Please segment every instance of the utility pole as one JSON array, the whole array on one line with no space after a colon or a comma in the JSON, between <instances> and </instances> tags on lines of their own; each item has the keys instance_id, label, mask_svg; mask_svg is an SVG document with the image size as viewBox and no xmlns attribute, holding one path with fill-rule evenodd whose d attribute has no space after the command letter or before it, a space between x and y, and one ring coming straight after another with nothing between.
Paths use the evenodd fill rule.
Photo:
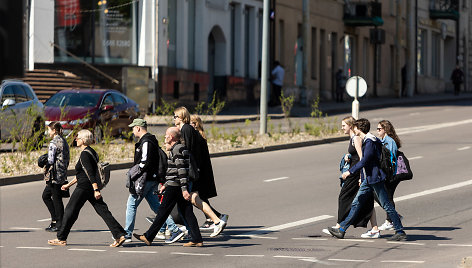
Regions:
<instances>
[{"instance_id":1,"label":"utility pole","mask_svg":"<svg viewBox=\"0 0 472 268\"><path fill-rule=\"evenodd\" d=\"M414 88L414 76L416 63L415 58L416 60L416 54L415 45L416 39L415 20L416 16L415 15L415 1L407 1L407 8L406 6L407 14L407 38L406 61L406 89L405 87L406 92L406 96L411 97L413 96Z\"/></svg>"},{"instance_id":2,"label":"utility pole","mask_svg":"<svg viewBox=\"0 0 472 268\"><path fill-rule=\"evenodd\" d=\"M397 92L397 97L401 97L402 92L401 75L401 58L400 56L402 44L401 45L402 37L401 25L402 17L401 0L396 0L396 24L395 47L395 71L394 69L395 76L394 74L395 80L395 89Z\"/></svg>"},{"instance_id":3,"label":"utility pole","mask_svg":"<svg viewBox=\"0 0 472 268\"><path fill-rule=\"evenodd\" d=\"M260 129L259 134L267 134L267 102L268 80L268 52L269 24L268 26L269 20L269 0L263 0L263 22L262 45L261 80L260 110Z\"/></svg>"},{"instance_id":4,"label":"utility pole","mask_svg":"<svg viewBox=\"0 0 472 268\"><path fill-rule=\"evenodd\" d=\"M302 86L300 90L300 104L306 107L307 103L308 79L307 68L309 41L308 39L310 34L310 11L309 0L303 0L303 8L302 26L303 52L302 75Z\"/></svg>"}]
</instances>

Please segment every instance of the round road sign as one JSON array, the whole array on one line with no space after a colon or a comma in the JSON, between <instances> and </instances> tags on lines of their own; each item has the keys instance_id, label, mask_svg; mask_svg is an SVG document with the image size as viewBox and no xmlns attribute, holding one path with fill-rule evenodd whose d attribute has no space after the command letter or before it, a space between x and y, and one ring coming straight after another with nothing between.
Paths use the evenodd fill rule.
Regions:
<instances>
[{"instance_id":1,"label":"round road sign","mask_svg":"<svg viewBox=\"0 0 472 268\"><path fill-rule=\"evenodd\" d=\"M358 85L358 92L357 97L361 97L364 96L367 90L367 84L365 80L362 77L358 76L353 76L348 79L346 83L346 90L348 94L352 97L356 98L356 91Z\"/></svg>"}]
</instances>

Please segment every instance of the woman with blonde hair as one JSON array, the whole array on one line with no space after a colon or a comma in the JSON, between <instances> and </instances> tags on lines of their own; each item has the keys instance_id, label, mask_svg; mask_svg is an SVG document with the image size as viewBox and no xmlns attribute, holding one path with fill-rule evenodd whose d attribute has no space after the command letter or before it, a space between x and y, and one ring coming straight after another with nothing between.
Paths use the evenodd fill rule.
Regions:
<instances>
[{"instance_id":1,"label":"woman with blonde hair","mask_svg":"<svg viewBox=\"0 0 472 268\"><path fill-rule=\"evenodd\" d=\"M112 233L113 237L117 238L109 247L119 247L124 243L126 233L122 226L116 221L102 197L97 182L101 179L96 176L98 167L97 165L99 158L95 150L89 146L93 141L93 135L91 131L87 130L80 130L76 138L77 147L81 149L80 155L75 167L76 173L76 177L70 182L62 186L63 191L69 189L73 184L77 183L77 187L72 194L66 207L62 224L57 234L57 239L48 240L48 244L52 245L63 246L67 245L66 241L73 225L78 218L81 209L87 200L91 204L97 213L105 222Z\"/></svg>"},{"instance_id":2,"label":"woman with blonde hair","mask_svg":"<svg viewBox=\"0 0 472 268\"><path fill-rule=\"evenodd\" d=\"M213 229L213 233L209 236L213 237L219 235L226 226L228 216L223 214L218 217L207 202L209 198L217 196L216 187L214 181L213 171L206 141L200 134L199 132L190 125L191 121L191 117L189 111L184 106L177 108L174 112L174 123L181 131L182 138L186 147L195 158L200 172L198 181L192 183L191 190L191 198L192 204L204 212L209 217L213 220L213 224L209 224L206 222L209 226L200 229Z\"/></svg>"}]
</instances>

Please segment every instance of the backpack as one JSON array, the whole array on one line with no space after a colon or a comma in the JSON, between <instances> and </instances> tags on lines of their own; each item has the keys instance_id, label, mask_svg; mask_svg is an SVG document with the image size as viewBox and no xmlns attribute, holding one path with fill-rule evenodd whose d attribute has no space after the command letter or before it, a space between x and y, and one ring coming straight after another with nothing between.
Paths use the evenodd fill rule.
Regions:
<instances>
[{"instance_id":1,"label":"backpack","mask_svg":"<svg viewBox=\"0 0 472 268\"><path fill-rule=\"evenodd\" d=\"M391 160L392 159L390 150L384 145L383 144L381 148L380 161L380 168L385 172L387 181L391 181L393 179L394 175L395 167Z\"/></svg>"},{"instance_id":2,"label":"backpack","mask_svg":"<svg viewBox=\"0 0 472 268\"><path fill-rule=\"evenodd\" d=\"M110 165L108 162L104 162L100 161L100 163L97 158L95 158L94 154L88 150L84 150L87 152L91 155L97 164L96 178L98 178L97 185L98 185L98 189L101 190L106 187L110 179ZM83 168L90 180L90 177L86 170L81 162Z\"/></svg>"},{"instance_id":3,"label":"backpack","mask_svg":"<svg viewBox=\"0 0 472 268\"><path fill-rule=\"evenodd\" d=\"M411 180L413 178L413 174L411 169L410 166L409 161L406 157L403 152L399 151L397 151L398 156L397 161L397 171L393 179L395 181Z\"/></svg>"},{"instance_id":4,"label":"backpack","mask_svg":"<svg viewBox=\"0 0 472 268\"><path fill-rule=\"evenodd\" d=\"M159 160L158 169L158 174L157 174L159 179L165 179L168 167L168 157L167 155L160 146L156 146L158 147Z\"/></svg>"}]
</instances>

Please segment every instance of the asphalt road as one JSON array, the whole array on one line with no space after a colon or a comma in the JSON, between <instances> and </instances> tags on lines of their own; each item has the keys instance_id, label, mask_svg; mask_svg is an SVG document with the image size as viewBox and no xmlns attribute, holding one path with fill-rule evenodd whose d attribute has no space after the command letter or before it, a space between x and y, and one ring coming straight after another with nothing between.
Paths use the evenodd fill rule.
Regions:
<instances>
[{"instance_id":1,"label":"asphalt road","mask_svg":"<svg viewBox=\"0 0 472 268\"><path fill-rule=\"evenodd\" d=\"M457 267L463 257L472 256L472 190L470 159L472 155L472 101L465 101L454 105L446 105L377 109L360 114L375 122L384 119L392 120L403 143L402 150L410 160L414 175L413 181L401 182L396 192L397 208L405 218L403 222L409 238L406 242L391 243L386 240L394 231L384 231L380 239L370 240L360 239L363 228L349 229L343 241L322 234L322 229L335 224L339 187L337 167L340 159L347 149L347 142L343 142L272 152L218 158L212 159L219 196L210 201L217 209L230 215L228 226L220 237L210 238L208 233L204 233L205 248L183 248L180 242L170 245L161 244L157 239L151 247L135 240L119 248L108 248L112 238L104 223L87 203L83 209L69 237L67 247L51 247L46 242L55 236L42 230L49 224L47 209L41 201L42 181L0 187L0 267L129 267L133 266L146 267L264 267L321 267L334 265L342 267ZM124 170L112 171L112 181L102 194L110 209L120 223L124 224L127 194L124 184ZM143 218L152 212L144 202L138 210L136 233L142 233L150 226ZM385 213L376 207L379 224L385 220ZM201 224L204 218L200 212L195 212ZM376 122L371 128L375 130Z\"/></svg>"}]
</instances>

